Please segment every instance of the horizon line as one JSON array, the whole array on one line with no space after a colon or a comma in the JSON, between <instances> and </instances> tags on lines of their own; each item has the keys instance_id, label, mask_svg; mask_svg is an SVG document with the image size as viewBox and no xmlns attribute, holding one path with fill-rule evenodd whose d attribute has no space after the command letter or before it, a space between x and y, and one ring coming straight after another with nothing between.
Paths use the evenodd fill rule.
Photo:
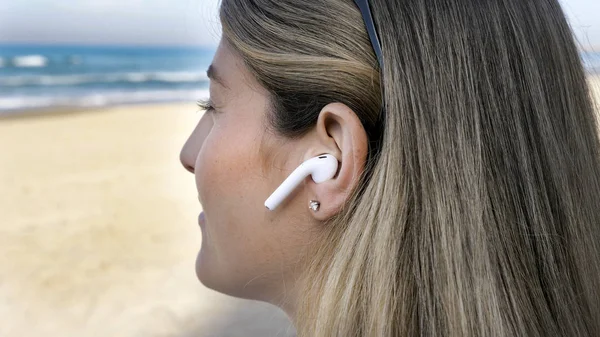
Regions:
<instances>
[{"instance_id":1,"label":"horizon line","mask_svg":"<svg viewBox=\"0 0 600 337\"><path fill-rule=\"evenodd\" d=\"M30 41L4 41L0 40L0 45L7 46L41 46L48 47L46 46L55 47L119 47L142 48L178 48L209 49L217 49L218 45L204 44L196 43L198 44L180 44L158 43L130 43L120 42L110 43L102 42L96 43L72 41L73 42L66 42Z\"/></svg>"}]
</instances>

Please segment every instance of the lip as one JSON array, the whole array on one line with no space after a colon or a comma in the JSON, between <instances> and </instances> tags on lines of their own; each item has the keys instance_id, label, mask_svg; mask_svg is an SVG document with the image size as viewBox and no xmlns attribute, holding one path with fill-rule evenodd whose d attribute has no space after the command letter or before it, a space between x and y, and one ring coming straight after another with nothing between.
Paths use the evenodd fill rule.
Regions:
<instances>
[{"instance_id":1,"label":"lip","mask_svg":"<svg viewBox=\"0 0 600 337\"><path fill-rule=\"evenodd\" d=\"M204 224L205 220L205 216L204 212L201 212L198 217L198 220L199 224Z\"/></svg>"}]
</instances>

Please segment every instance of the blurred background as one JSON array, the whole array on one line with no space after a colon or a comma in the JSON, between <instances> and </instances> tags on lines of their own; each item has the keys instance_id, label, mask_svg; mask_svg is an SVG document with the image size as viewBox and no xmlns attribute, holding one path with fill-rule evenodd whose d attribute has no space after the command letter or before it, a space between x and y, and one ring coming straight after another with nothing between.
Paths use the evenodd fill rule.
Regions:
<instances>
[{"instance_id":1,"label":"blurred background","mask_svg":"<svg viewBox=\"0 0 600 337\"><path fill-rule=\"evenodd\" d=\"M269 304L237 299L204 288L195 277L194 262L202 241L196 218L200 211L194 179L179 163L179 151L201 115L194 102L209 95L206 73L219 41L218 0L87 0L66 2L45 0L0 1L0 205L0 337L52 335L57 336L294 336L294 330L284 313ZM582 60L596 91L600 67L600 2L596 0L561 0L580 47Z\"/></svg>"},{"instance_id":2,"label":"blurred background","mask_svg":"<svg viewBox=\"0 0 600 337\"><path fill-rule=\"evenodd\" d=\"M179 151L201 117L196 101L209 95L206 70L214 55L220 36L217 0L93 0L71 1L30 0L0 1L0 190L0 337L46 336L175 336L189 337L228 336L292 336L294 331L285 314L270 304L238 299L217 293L202 286L195 276L195 258L202 244L197 218L200 211L194 177L180 165Z\"/></svg>"}]
</instances>

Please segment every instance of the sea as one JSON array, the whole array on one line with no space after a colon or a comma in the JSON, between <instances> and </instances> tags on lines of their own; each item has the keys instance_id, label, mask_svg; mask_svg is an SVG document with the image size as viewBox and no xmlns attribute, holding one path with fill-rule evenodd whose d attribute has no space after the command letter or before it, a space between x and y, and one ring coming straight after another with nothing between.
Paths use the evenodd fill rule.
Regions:
<instances>
[{"instance_id":1,"label":"sea","mask_svg":"<svg viewBox=\"0 0 600 337\"><path fill-rule=\"evenodd\" d=\"M2 44L0 48L0 115L42 109L50 109L60 107L97 107L128 104L172 102L193 102L208 96L208 80L206 70L213 58L217 48L167 47L80 46L30 45L10 45Z\"/></svg>"},{"instance_id":2,"label":"sea","mask_svg":"<svg viewBox=\"0 0 600 337\"><path fill-rule=\"evenodd\" d=\"M208 96L208 80L206 76L206 70L217 48L167 47L78 46L0 44L0 114L8 114L43 109L51 109L59 107L97 107L128 104L172 102L192 102ZM585 52L581 54L584 65L589 72L600 73L600 52Z\"/></svg>"}]
</instances>

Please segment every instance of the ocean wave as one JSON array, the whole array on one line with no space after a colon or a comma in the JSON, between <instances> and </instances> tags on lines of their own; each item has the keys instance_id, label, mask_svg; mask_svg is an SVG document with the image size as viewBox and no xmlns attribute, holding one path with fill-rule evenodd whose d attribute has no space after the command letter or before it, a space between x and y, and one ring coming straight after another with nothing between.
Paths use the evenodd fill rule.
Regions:
<instances>
[{"instance_id":1,"label":"ocean wave","mask_svg":"<svg viewBox=\"0 0 600 337\"><path fill-rule=\"evenodd\" d=\"M4 67L5 66L5 62L3 58L1 56L0 59L0 68Z\"/></svg>"},{"instance_id":2,"label":"ocean wave","mask_svg":"<svg viewBox=\"0 0 600 337\"><path fill-rule=\"evenodd\" d=\"M12 64L16 67L30 68L35 67L45 67L48 63L48 59L41 55L26 55L24 56L20 56L12 58Z\"/></svg>"},{"instance_id":3,"label":"ocean wave","mask_svg":"<svg viewBox=\"0 0 600 337\"><path fill-rule=\"evenodd\" d=\"M209 90L148 90L144 91L124 92L116 92L96 94L91 94L80 96L26 96L0 97L0 115L14 112L55 107L97 107L126 104L155 103L185 101L194 102L199 99L203 99L209 96Z\"/></svg>"},{"instance_id":4,"label":"ocean wave","mask_svg":"<svg viewBox=\"0 0 600 337\"><path fill-rule=\"evenodd\" d=\"M153 78L158 81L175 83L182 82L192 82L207 81L208 79L205 73L180 72L174 73L176 72L158 72L154 74Z\"/></svg>"},{"instance_id":5,"label":"ocean wave","mask_svg":"<svg viewBox=\"0 0 600 337\"><path fill-rule=\"evenodd\" d=\"M151 82L162 83L197 83L206 82L208 79L205 74L192 72L129 72L127 73L89 74L65 75L53 75L55 76L44 75L40 76L28 75L0 77L0 86L18 87L21 86L41 86L64 85L72 85L91 84L96 83L100 84L119 83L147 83Z\"/></svg>"}]
</instances>

